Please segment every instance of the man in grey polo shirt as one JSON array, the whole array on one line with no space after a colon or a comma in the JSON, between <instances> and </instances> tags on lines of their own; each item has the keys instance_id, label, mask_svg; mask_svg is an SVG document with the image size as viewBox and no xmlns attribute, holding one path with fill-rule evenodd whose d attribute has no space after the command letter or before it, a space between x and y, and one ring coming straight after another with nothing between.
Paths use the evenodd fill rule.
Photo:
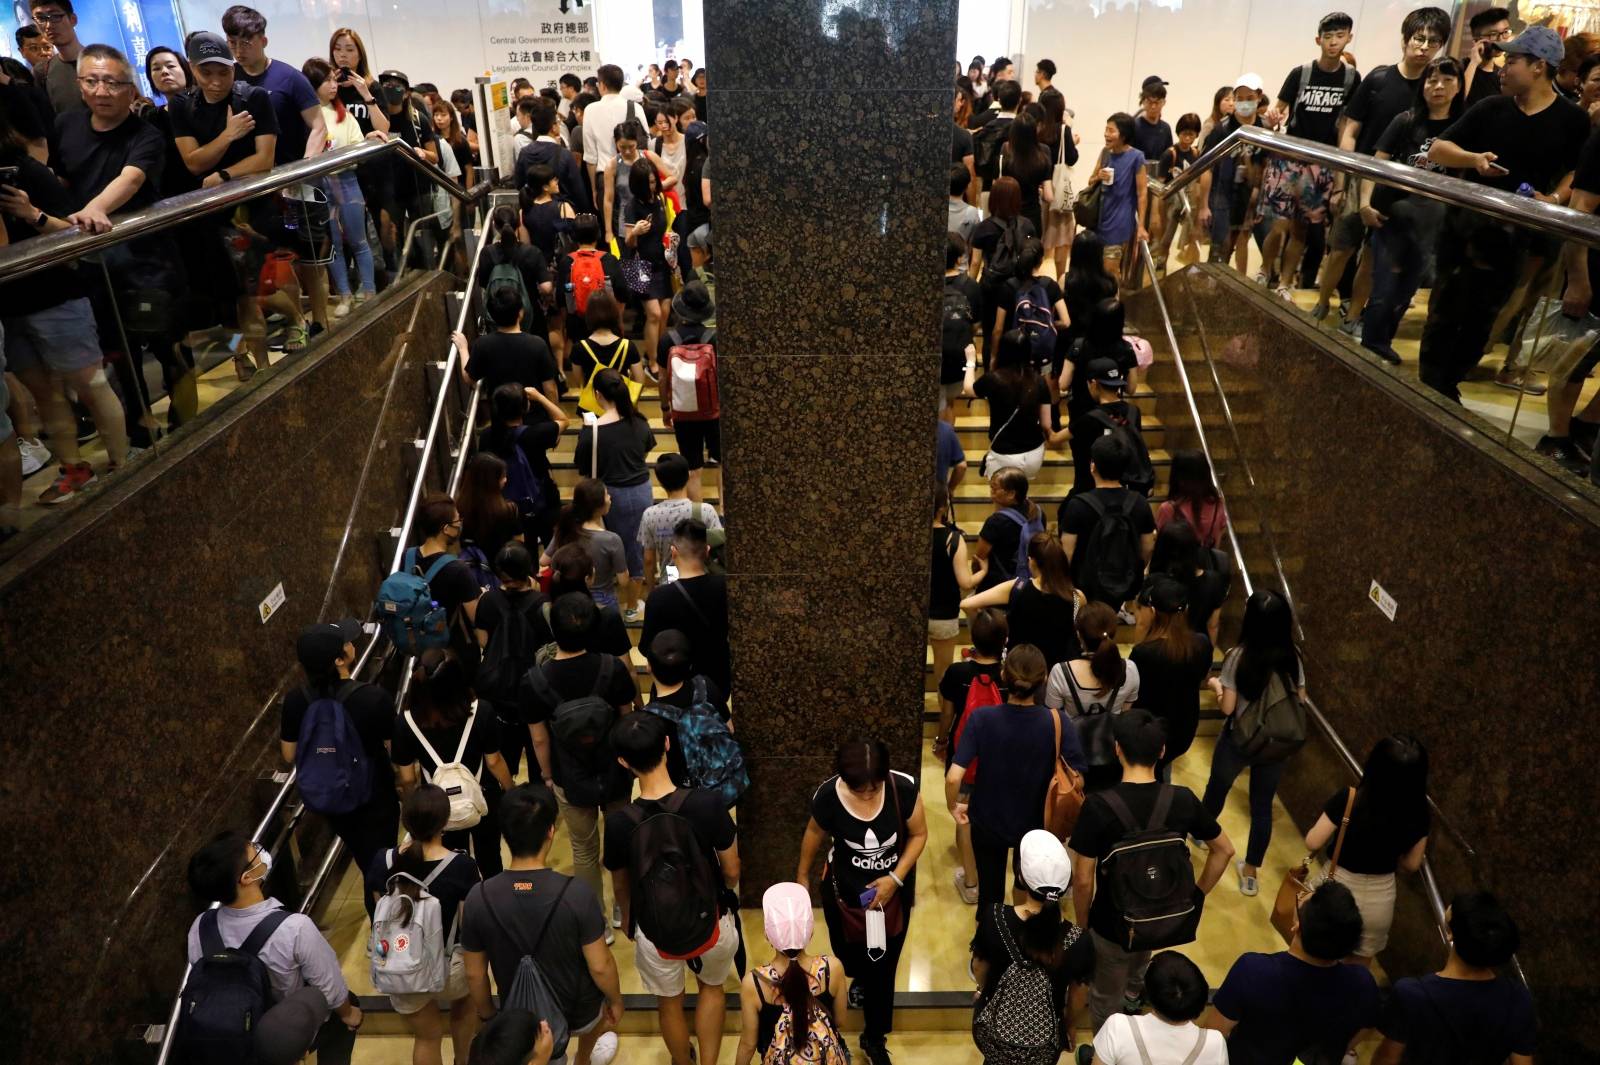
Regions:
<instances>
[{"instance_id":1,"label":"man in grey polo shirt","mask_svg":"<svg viewBox=\"0 0 1600 1065\"><path fill-rule=\"evenodd\" d=\"M274 1005L263 1014L257 1032L258 1057L295 1062L315 1047L320 1065L348 1065L363 1015L342 974L337 956L310 917L295 912L283 918L257 954L268 969ZM224 833L192 855L188 868L189 885L196 896L219 905L196 918L188 933L187 955L191 966L202 956L202 925L214 921L224 947L238 948L261 921L283 910L282 903L265 895L264 884L271 869L271 856L264 848L237 833Z\"/></svg>"}]
</instances>

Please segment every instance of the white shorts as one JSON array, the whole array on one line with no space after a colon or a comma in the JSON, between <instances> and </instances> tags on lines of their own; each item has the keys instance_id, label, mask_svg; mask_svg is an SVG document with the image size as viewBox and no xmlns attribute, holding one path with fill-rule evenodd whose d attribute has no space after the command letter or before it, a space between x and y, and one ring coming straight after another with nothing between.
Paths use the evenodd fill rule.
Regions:
<instances>
[{"instance_id":1,"label":"white shorts","mask_svg":"<svg viewBox=\"0 0 1600 1065\"><path fill-rule=\"evenodd\" d=\"M663 958L641 929L635 929L636 968L646 991L653 996L670 998L684 994L689 961L681 959ZM713 947L693 960L700 966L697 976L700 982L709 986L722 986L733 972L739 937L734 914L730 912L720 916L718 940Z\"/></svg>"},{"instance_id":2,"label":"white shorts","mask_svg":"<svg viewBox=\"0 0 1600 1065\"><path fill-rule=\"evenodd\" d=\"M453 1004L467 995L469 991L464 972L464 966L460 949L456 949L452 954L448 975L444 989L437 993L429 994L425 993L390 995L391 1004L396 1013L406 1015L418 1012L431 1002L437 1004L441 1010L448 1011Z\"/></svg>"}]
</instances>

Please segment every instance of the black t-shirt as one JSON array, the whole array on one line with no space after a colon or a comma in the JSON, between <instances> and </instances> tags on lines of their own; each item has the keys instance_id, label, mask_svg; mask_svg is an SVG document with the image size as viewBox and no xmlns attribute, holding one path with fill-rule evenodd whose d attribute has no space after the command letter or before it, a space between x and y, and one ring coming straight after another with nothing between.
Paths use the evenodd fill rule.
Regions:
<instances>
[{"instance_id":1,"label":"black t-shirt","mask_svg":"<svg viewBox=\"0 0 1600 1065\"><path fill-rule=\"evenodd\" d=\"M452 614L465 604L476 601L482 591L469 565L459 558L446 564L430 581L429 586L433 599ZM424 575L441 556L437 554L423 555L419 549L412 549L416 552L415 566Z\"/></svg>"},{"instance_id":2,"label":"black t-shirt","mask_svg":"<svg viewBox=\"0 0 1600 1065\"><path fill-rule=\"evenodd\" d=\"M838 794L839 777L835 774L824 781L813 794L810 805L810 816L831 838L828 862L830 875L841 898L853 906L861 906L861 896L871 883L889 874L900 862L909 834L909 825L919 793L917 779L905 773L891 770L892 795L885 786L878 812L868 821L861 820L847 810ZM914 867L905 878L903 905L914 905L916 871Z\"/></svg>"},{"instance_id":3,"label":"black t-shirt","mask_svg":"<svg viewBox=\"0 0 1600 1065\"><path fill-rule=\"evenodd\" d=\"M982 583L983 590L1013 580L1018 576L1016 561L1023 529L1012 516L996 510L984 522L979 532L979 539L990 544L987 573ZM1029 507L1038 506L1030 502Z\"/></svg>"},{"instance_id":4,"label":"black t-shirt","mask_svg":"<svg viewBox=\"0 0 1600 1065\"><path fill-rule=\"evenodd\" d=\"M542 646L550 642L553 638L542 608L546 598L536 589L510 591L500 588L489 588L480 599L475 616L475 628L483 631L491 637L512 609L524 612L530 628L530 641L536 646Z\"/></svg>"},{"instance_id":5,"label":"black t-shirt","mask_svg":"<svg viewBox=\"0 0 1600 1065\"><path fill-rule=\"evenodd\" d=\"M1199 149L1195 147L1185 149L1179 144L1174 144L1158 158L1158 176L1163 180L1167 180L1176 172L1181 172L1194 163L1199 157Z\"/></svg>"},{"instance_id":6,"label":"black t-shirt","mask_svg":"<svg viewBox=\"0 0 1600 1065\"><path fill-rule=\"evenodd\" d=\"M663 235L668 232L661 203L646 204L635 199L628 203L622 219L627 225L650 219L651 227L649 232L637 238L632 248L628 248L620 233L618 239L624 258L637 256L649 262L655 269L666 270L665 248L663 242Z\"/></svg>"},{"instance_id":7,"label":"black t-shirt","mask_svg":"<svg viewBox=\"0 0 1600 1065\"><path fill-rule=\"evenodd\" d=\"M736 827L720 799L712 791L692 789L678 812L690 825L706 860L712 867L713 884L725 885L717 854L734 846L736 839ZM635 832L644 819L662 810L664 801L676 794L676 790L660 799L635 798L622 813L607 815L604 820L603 866L613 872L633 869L632 845ZM637 924L635 906L630 916L629 937L636 936ZM630 887L636 895L646 890L645 886L635 883Z\"/></svg>"},{"instance_id":8,"label":"black t-shirt","mask_svg":"<svg viewBox=\"0 0 1600 1065\"><path fill-rule=\"evenodd\" d=\"M973 230L971 246L983 252L986 261L992 260L1004 227L1002 222L991 216L981 221ZM1014 223L1018 228L1018 248L1028 237L1035 237L1039 235L1032 222L1028 218L1020 217Z\"/></svg>"},{"instance_id":9,"label":"black t-shirt","mask_svg":"<svg viewBox=\"0 0 1600 1065\"><path fill-rule=\"evenodd\" d=\"M371 116L371 110L380 106L375 99L372 104L368 104L355 87L349 84L343 84L338 90L338 97L350 115L356 119L363 135L371 133L375 130ZM472 116L464 116L467 120Z\"/></svg>"},{"instance_id":10,"label":"black t-shirt","mask_svg":"<svg viewBox=\"0 0 1600 1065\"><path fill-rule=\"evenodd\" d=\"M653 588L646 602L645 616L639 647L648 647L659 632L675 628L689 639L695 672L706 675L723 693L730 692L731 668L729 644L727 577L718 573L687 578Z\"/></svg>"},{"instance_id":11,"label":"black t-shirt","mask_svg":"<svg viewBox=\"0 0 1600 1065\"><path fill-rule=\"evenodd\" d=\"M1174 761L1190 748L1197 730L1199 717L1200 687L1209 673L1213 652L1210 640L1201 630L1191 633L1192 655L1185 660L1173 660L1166 652L1164 640L1151 640L1131 648L1128 659L1137 667L1140 686L1134 705L1147 710L1163 720L1166 727L1164 762Z\"/></svg>"},{"instance_id":12,"label":"black t-shirt","mask_svg":"<svg viewBox=\"0 0 1600 1065\"><path fill-rule=\"evenodd\" d=\"M619 708L631 704L637 693L631 668L626 659L613 656L614 660L608 689L596 692L603 655L588 652L578 657L553 659L540 667L553 692L563 701L580 698L592 694L597 694ZM544 702L525 681L522 686L524 718L530 724L546 723L550 718L557 704Z\"/></svg>"},{"instance_id":13,"label":"black t-shirt","mask_svg":"<svg viewBox=\"0 0 1600 1065\"><path fill-rule=\"evenodd\" d=\"M484 247L479 260L479 284L486 284L494 266L508 261L517 266L525 289L533 306L535 321L520 323L524 333L537 334L545 332L545 313L540 286L553 281L552 275L543 253L534 245L516 244L508 252L502 251L499 241Z\"/></svg>"},{"instance_id":14,"label":"black t-shirt","mask_svg":"<svg viewBox=\"0 0 1600 1065\"><path fill-rule=\"evenodd\" d=\"M514 383L538 389L545 383L556 380L557 371L547 343L542 337L525 332L509 333L498 332L477 336L472 342L466 368L468 375L483 384L483 393L490 396L501 384Z\"/></svg>"},{"instance_id":15,"label":"black t-shirt","mask_svg":"<svg viewBox=\"0 0 1600 1065\"><path fill-rule=\"evenodd\" d=\"M1100 358L1108 358L1115 362L1126 377L1137 365L1137 357L1131 345L1125 340L1118 340L1112 347L1090 346L1087 337L1073 342L1067 349L1064 362L1069 362L1075 367L1067 396L1067 412L1070 420L1092 409L1096 404L1088 389L1089 375L1087 369L1089 363Z\"/></svg>"},{"instance_id":16,"label":"black t-shirt","mask_svg":"<svg viewBox=\"0 0 1600 1065\"><path fill-rule=\"evenodd\" d=\"M395 716L393 696L376 684L360 684L343 701L346 712L361 738L364 752L371 764L373 798L393 803L394 777L390 755L386 746L393 734ZM313 699L337 693L320 693L310 697L304 687L295 687L286 693L281 706L280 739L285 742L298 744L304 715Z\"/></svg>"},{"instance_id":17,"label":"black t-shirt","mask_svg":"<svg viewBox=\"0 0 1600 1065\"><path fill-rule=\"evenodd\" d=\"M14 131L23 139L29 141L46 140L50 138L57 116L50 102L48 93L43 85L26 83L15 78L6 85L0 85L0 107L11 121Z\"/></svg>"},{"instance_id":18,"label":"black t-shirt","mask_svg":"<svg viewBox=\"0 0 1600 1065\"><path fill-rule=\"evenodd\" d=\"M51 308L86 294L78 269L71 266L61 266L34 272L0 286L0 317L16 317ZM19 149L0 152L0 165L17 166L16 187L27 194L36 209L44 211L54 217L63 218L73 212L71 196L53 172ZM29 222L6 213L3 218L9 242L14 245L41 235Z\"/></svg>"},{"instance_id":19,"label":"black t-shirt","mask_svg":"<svg viewBox=\"0 0 1600 1065\"><path fill-rule=\"evenodd\" d=\"M1074 459L1075 474L1073 492L1078 493L1090 490L1094 484L1091 466L1091 451L1094 441L1109 431L1103 420L1088 417L1095 410L1103 410L1116 419L1124 420L1135 432L1142 434L1142 414L1138 407L1123 399L1096 405L1091 400L1090 405L1077 411L1069 404L1070 449ZM1074 381L1087 376L1086 372L1075 373Z\"/></svg>"},{"instance_id":20,"label":"black t-shirt","mask_svg":"<svg viewBox=\"0 0 1600 1065\"><path fill-rule=\"evenodd\" d=\"M1292 105L1286 131L1290 135L1334 145L1338 142L1338 123L1347 100L1345 83L1348 77L1351 96L1359 88L1360 76L1341 62L1337 70L1325 71L1316 63L1310 64L1310 76L1306 85L1301 84L1305 68L1297 67L1289 71L1277 98Z\"/></svg>"},{"instance_id":21,"label":"black t-shirt","mask_svg":"<svg viewBox=\"0 0 1600 1065\"><path fill-rule=\"evenodd\" d=\"M461 763L476 775L484 787L497 787L492 775L484 771L484 756L500 752L498 724L492 714L480 712L473 715L468 723L446 727L423 726L420 722L415 723L437 755L446 763L454 761L458 748L469 723ZM430 777L440 763L424 749L405 713L395 716L391 753L396 766L420 765L422 772Z\"/></svg>"},{"instance_id":22,"label":"black t-shirt","mask_svg":"<svg viewBox=\"0 0 1600 1065\"><path fill-rule=\"evenodd\" d=\"M1006 691L1001 683L1001 662L981 663L964 658L951 664L939 682L939 695L952 703L958 716L965 707L970 685L977 676L985 674L994 680L1003 698Z\"/></svg>"},{"instance_id":23,"label":"black t-shirt","mask_svg":"<svg viewBox=\"0 0 1600 1065\"><path fill-rule=\"evenodd\" d=\"M952 143L951 163L963 163L967 157L974 155L974 146L971 132L955 125Z\"/></svg>"},{"instance_id":24,"label":"black t-shirt","mask_svg":"<svg viewBox=\"0 0 1600 1065\"><path fill-rule=\"evenodd\" d=\"M614 369L625 377L629 375L628 370L642 359L638 345L626 338L603 342L588 338L572 345L570 364L580 371L584 380L588 379L596 367ZM618 345L624 345L621 357L617 357Z\"/></svg>"},{"instance_id":25,"label":"black t-shirt","mask_svg":"<svg viewBox=\"0 0 1600 1065\"><path fill-rule=\"evenodd\" d=\"M1023 922L1011 904L1001 902L980 910L977 932L972 945L973 955L989 966L984 987L980 991L979 1003L985 1002L997 986L1000 978L1013 963L1011 953L1002 937L1000 922L1004 921L1012 942L1021 951ZM1063 918L1061 925L1064 949L1060 968L1051 974L1054 1001L1052 1015L1059 1028L1069 987L1073 983L1087 983L1094 974L1094 950L1091 938L1070 921ZM1061 1046L1067 1044L1066 1033L1058 1033L1062 1038Z\"/></svg>"},{"instance_id":26,"label":"black t-shirt","mask_svg":"<svg viewBox=\"0 0 1600 1065\"><path fill-rule=\"evenodd\" d=\"M1433 172L1442 172L1446 169L1429 161L1428 151L1434 140L1450 126L1452 119L1417 118L1411 111L1404 111L1394 117L1372 147L1373 152L1383 152L1395 161ZM1386 213L1399 201L1410 198L1410 194L1390 186L1378 184L1373 187L1369 204L1380 213Z\"/></svg>"},{"instance_id":27,"label":"black t-shirt","mask_svg":"<svg viewBox=\"0 0 1600 1065\"><path fill-rule=\"evenodd\" d=\"M1466 103L1469 108L1484 99L1501 95L1501 85L1499 71L1480 66L1476 72L1467 93Z\"/></svg>"},{"instance_id":28,"label":"black t-shirt","mask_svg":"<svg viewBox=\"0 0 1600 1065\"><path fill-rule=\"evenodd\" d=\"M1460 174L1469 180L1512 192L1525 182L1541 193L1550 193L1564 176L1576 168L1584 143L1590 134L1587 114L1573 102L1559 97L1541 111L1531 115L1525 114L1512 96L1493 96L1474 105L1438 136L1469 152L1495 152L1496 162L1510 172L1503 176L1483 176L1472 170Z\"/></svg>"},{"instance_id":29,"label":"black t-shirt","mask_svg":"<svg viewBox=\"0 0 1600 1065\"><path fill-rule=\"evenodd\" d=\"M208 102L199 88L179 93L170 98L167 106L173 137L191 137L203 148L221 135L227 123L229 110L249 112L255 122L253 135L230 142L212 171L226 169L253 155L256 150L255 139L265 135L279 135L279 128L270 95L265 91L238 80L227 98L217 103Z\"/></svg>"},{"instance_id":30,"label":"black t-shirt","mask_svg":"<svg viewBox=\"0 0 1600 1065\"><path fill-rule=\"evenodd\" d=\"M151 205L161 198L161 183L166 161L165 145L161 133L139 118L131 114L114 129L102 132L93 128L89 111L74 111L58 116L52 148L56 169L65 176L75 203L80 207L98 195L130 165L144 172L145 182L118 211L133 211Z\"/></svg>"},{"instance_id":31,"label":"black t-shirt","mask_svg":"<svg viewBox=\"0 0 1600 1065\"><path fill-rule=\"evenodd\" d=\"M170 197L197 190L201 187L201 180L189 171L175 143L171 114L167 106L146 111L144 120L161 136L165 158L158 198Z\"/></svg>"},{"instance_id":32,"label":"black t-shirt","mask_svg":"<svg viewBox=\"0 0 1600 1065\"><path fill-rule=\"evenodd\" d=\"M441 926L447 944L455 942L459 932L454 926L459 909L467 896L481 881L481 874L473 857L461 852L454 852L449 858L423 862L412 868L396 850L386 849L375 855L369 867L363 871L366 890L371 894L386 894L388 880L396 871L396 865L402 865L420 881L433 874L440 865L444 866L426 888L440 903Z\"/></svg>"},{"instance_id":33,"label":"black t-shirt","mask_svg":"<svg viewBox=\"0 0 1600 1065\"><path fill-rule=\"evenodd\" d=\"M1209 842L1221 833L1220 825L1188 788L1173 785L1121 782L1110 789L1126 804L1138 828L1129 830L1113 810L1104 792L1091 793L1084 805L1069 843L1073 853L1098 860L1104 857L1127 836L1148 827L1161 787L1173 787L1174 795L1163 827L1182 831L1197 840ZM1095 932L1115 942L1124 932L1122 918L1114 910L1104 885L1099 883L1097 870L1097 886L1090 912L1089 925Z\"/></svg>"},{"instance_id":34,"label":"black t-shirt","mask_svg":"<svg viewBox=\"0 0 1600 1065\"><path fill-rule=\"evenodd\" d=\"M1082 565L1090 535L1099 521L1099 517L1087 500L1088 492L1071 495L1061 505L1058 511L1058 523L1061 534L1072 534L1077 537L1071 563L1076 580L1082 573ZM1119 488L1094 488L1090 490L1103 500L1108 513L1126 506L1126 497L1134 496L1141 505L1133 506L1132 521L1135 529L1141 536L1155 533L1154 515L1146 499L1129 489Z\"/></svg>"},{"instance_id":35,"label":"black t-shirt","mask_svg":"<svg viewBox=\"0 0 1600 1065\"><path fill-rule=\"evenodd\" d=\"M399 139L415 148L432 148L437 151L439 145L437 135L429 121L409 106L404 106L396 113L389 113L390 137ZM429 194L432 184L405 160L395 158L390 161L396 192L405 197L422 197ZM534 294L530 288L530 298Z\"/></svg>"},{"instance_id":36,"label":"black t-shirt","mask_svg":"<svg viewBox=\"0 0 1600 1065\"><path fill-rule=\"evenodd\" d=\"M1385 65L1372 70L1360 83L1344 109L1344 117L1362 123L1356 139L1356 152L1372 155L1378 148L1379 139L1395 117L1409 110L1416 101L1421 78L1407 78L1397 65Z\"/></svg>"},{"instance_id":37,"label":"black t-shirt","mask_svg":"<svg viewBox=\"0 0 1600 1065\"><path fill-rule=\"evenodd\" d=\"M629 419L583 427L579 430L574 455L575 466L586 477L592 467L597 471L599 479L609 486L629 487L647 483L649 479L647 456L657 441L645 417L641 415ZM597 460L593 454L596 431L599 439Z\"/></svg>"},{"instance_id":38,"label":"black t-shirt","mask_svg":"<svg viewBox=\"0 0 1600 1065\"><path fill-rule=\"evenodd\" d=\"M1056 303L1065 303L1064 291L1054 278L1047 274L1025 278L1012 278L1005 282L1003 307L1007 315L1006 329L1012 328L1015 323L1010 320L1018 297L1025 291L1037 285L1043 287L1046 303L1054 319ZM1058 330L1061 328L1057 321Z\"/></svg>"},{"instance_id":39,"label":"black t-shirt","mask_svg":"<svg viewBox=\"0 0 1600 1065\"><path fill-rule=\"evenodd\" d=\"M942 349L941 370L941 384L954 384L964 380L967 355L964 344L950 343L965 337L970 344L974 335L978 332L983 310L983 300L977 283L963 271L944 277L944 290L947 295L953 293L959 295L966 303L972 328L967 331L961 331L954 337L948 329L944 332L945 343Z\"/></svg>"},{"instance_id":40,"label":"black t-shirt","mask_svg":"<svg viewBox=\"0 0 1600 1065\"><path fill-rule=\"evenodd\" d=\"M1003 173L1016 179L1021 189L1021 210L1028 218L1036 218L1040 209L1040 186L1051 178L1053 167L1053 160L1050 154L1041 148L1030 158L1014 158L1007 144L1002 153Z\"/></svg>"},{"instance_id":41,"label":"black t-shirt","mask_svg":"<svg viewBox=\"0 0 1600 1065\"><path fill-rule=\"evenodd\" d=\"M582 948L603 938L607 925L594 891L581 881L549 869L532 870L507 870L472 888L464 904L461 937L462 949L485 954L501 999L509 993L522 957L531 953L572 1028L585 1027L598 1018L605 998L590 974Z\"/></svg>"},{"instance_id":42,"label":"black t-shirt","mask_svg":"<svg viewBox=\"0 0 1600 1065\"><path fill-rule=\"evenodd\" d=\"M1042 446L1045 441L1044 428L1040 421L1039 408L1050 403L1048 386L1042 377L1034 376L1028 384L1019 390L1016 378L1008 373L1009 380L988 372L974 381L974 394L988 402L991 450L1006 455L1024 454Z\"/></svg>"},{"instance_id":43,"label":"black t-shirt","mask_svg":"<svg viewBox=\"0 0 1600 1065\"><path fill-rule=\"evenodd\" d=\"M1535 1054L1537 1029L1533 999L1526 988L1512 980L1498 977L1487 981L1453 979L1431 974L1416 978L1406 978L1395 982L1378 1031L1406 1048L1404 1059L1410 1065L1502 1065L1512 1053L1531 1057Z\"/></svg>"},{"instance_id":44,"label":"black t-shirt","mask_svg":"<svg viewBox=\"0 0 1600 1065\"><path fill-rule=\"evenodd\" d=\"M1013 649L1024 644L1032 644L1040 650L1049 666L1077 657L1083 652L1074 624L1076 612L1075 602L1044 591L1019 574L1007 608L1008 632L1008 648Z\"/></svg>"},{"instance_id":45,"label":"black t-shirt","mask_svg":"<svg viewBox=\"0 0 1600 1065\"><path fill-rule=\"evenodd\" d=\"M1411 850L1417 842L1429 833L1431 819L1426 803L1420 803L1411 809L1375 807L1358 796L1340 853L1339 866L1352 873L1380 875L1396 872L1399 858ZM1342 789L1329 797L1321 811L1335 826L1335 833L1324 848L1324 855L1331 860L1339 826L1349 795L1348 789Z\"/></svg>"},{"instance_id":46,"label":"black t-shirt","mask_svg":"<svg viewBox=\"0 0 1600 1065\"><path fill-rule=\"evenodd\" d=\"M1166 121L1158 119L1155 123L1148 122L1142 112L1134 116L1135 135L1132 144L1142 152L1147 160L1158 160L1175 142L1172 128Z\"/></svg>"}]
</instances>

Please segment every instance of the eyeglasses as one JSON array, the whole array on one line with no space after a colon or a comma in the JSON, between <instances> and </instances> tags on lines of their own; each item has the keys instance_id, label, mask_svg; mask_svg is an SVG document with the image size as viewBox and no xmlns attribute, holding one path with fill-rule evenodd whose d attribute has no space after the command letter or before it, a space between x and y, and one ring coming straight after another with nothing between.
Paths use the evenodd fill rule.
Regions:
<instances>
[{"instance_id":1,"label":"eyeglasses","mask_svg":"<svg viewBox=\"0 0 1600 1065\"><path fill-rule=\"evenodd\" d=\"M39 24L48 25L54 24L70 17L66 12L54 11L56 12L35 12L33 15L34 21Z\"/></svg>"},{"instance_id":2,"label":"eyeglasses","mask_svg":"<svg viewBox=\"0 0 1600 1065\"><path fill-rule=\"evenodd\" d=\"M133 84L132 80L119 80L95 77L81 77L76 80L84 90L91 93L97 93L103 91L110 93L114 93Z\"/></svg>"},{"instance_id":3,"label":"eyeglasses","mask_svg":"<svg viewBox=\"0 0 1600 1065\"><path fill-rule=\"evenodd\" d=\"M1414 34L1407 39L1408 44L1431 48L1441 46L1444 42L1443 38L1437 36L1425 34Z\"/></svg>"},{"instance_id":4,"label":"eyeglasses","mask_svg":"<svg viewBox=\"0 0 1600 1065\"><path fill-rule=\"evenodd\" d=\"M1512 40L1514 36L1513 31L1509 29L1497 31L1490 31L1475 35L1473 40L1478 41L1500 42Z\"/></svg>"}]
</instances>

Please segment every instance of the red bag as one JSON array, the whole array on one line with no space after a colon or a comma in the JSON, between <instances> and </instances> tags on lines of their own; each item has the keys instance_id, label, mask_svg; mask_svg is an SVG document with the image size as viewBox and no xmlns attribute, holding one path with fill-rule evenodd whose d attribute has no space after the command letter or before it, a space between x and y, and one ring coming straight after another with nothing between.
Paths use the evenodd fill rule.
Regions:
<instances>
[{"instance_id":1,"label":"red bag","mask_svg":"<svg viewBox=\"0 0 1600 1065\"><path fill-rule=\"evenodd\" d=\"M720 403L715 348L709 340L695 343L684 343L678 329L671 329L668 335L671 342L668 358L670 385L666 392L671 418L692 422L717 420L720 416Z\"/></svg>"},{"instance_id":2,"label":"red bag","mask_svg":"<svg viewBox=\"0 0 1600 1065\"><path fill-rule=\"evenodd\" d=\"M281 289L291 286L295 279L293 269L296 259L295 253L285 250L275 250L267 256L260 273L258 281L257 298L270 297Z\"/></svg>"},{"instance_id":3,"label":"red bag","mask_svg":"<svg viewBox=\"0 0 1600 1065\"><path fill-rule=\"evenodd\" d=\"M586 313L590 297L596 292L609 290L609 281L605 272L602 252L597 249L580 249L570 253L568 311L580 314Z\"/></svg>"},{"instance_id":4,"label":"red bag","mask_svg":"<svg viewBox=\"0 0 1600 1065\"><path fill-rule=\"evenodd\" d=\"M951 741L952 758L958 748L961 735L974 710L980 707L999 705L1004 702L996 680L991 674L979 673L974 676L968 688L967 696L961 714L956 723ZM977 758L967 767L962 781L969 786L975 783L977 776Z\"/></svg>"}]
</instances>

